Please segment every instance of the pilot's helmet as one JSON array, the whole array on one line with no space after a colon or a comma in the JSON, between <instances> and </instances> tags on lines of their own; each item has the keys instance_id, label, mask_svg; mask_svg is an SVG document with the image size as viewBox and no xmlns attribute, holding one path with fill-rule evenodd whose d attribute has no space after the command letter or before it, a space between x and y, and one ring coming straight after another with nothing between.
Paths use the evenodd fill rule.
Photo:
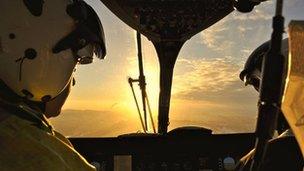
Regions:
<instances>
[{"instance_id":1,"label":"pilot's helmet","mask_svg":"<svg viewBox=\"0 0 304 171\"><path fill-rule=\"evenodd\" d=\"M245 85L252 85L258 92L259 90L260 83L261 79L261 71L263 59L268 51L270 46L270 42L268 41L264 43L257 48L251 53L246 62L243 70L240 74L240 79L245 82ZM287 38L282 41L282 46L281 48L282 54L286 59L287 61L288 53L288 40Z\"/></svg>"},{"instance_id":2,"label":"pilot's helmet","mask_svg":"<svg viewBox=\"0 0 304 171\"><path fill-rule=\"evenodd\" d=\"M240 79L245 82L245 85L252 85L259 92L259 88L261 79L261 71L263 59L265 55L269 49L270 45L270 41L264 43L253 51L247 60L245 64L245 66L243 70L240 74ZM277 128L276 128L279 134L283 133L285 130L289 128L289 126L283 114L279 114L278 117L277 124ZM286 62L287 61L288 55L288 40L287 38L282 41L282 45L281 48L282 54L285 58Z\"/></svg>"},{"instance_id":3,"label":"pilot's helmet","mask_svg":"<svg viewBox=\"0 0 304 171\"><path fill-rule=\"evenodd\" d=\"M106 54L104 35L102 26L98 16L92 8L82 0L52 0L48 1L38 0L0 0L0 81L16 94L24 99L35 102L47 102L53 99L60 94L72 79L72 74L75 69L76 64L84 64L91 63L94 55L99 58L104 58Z\"/></svg>"}]
</instances>

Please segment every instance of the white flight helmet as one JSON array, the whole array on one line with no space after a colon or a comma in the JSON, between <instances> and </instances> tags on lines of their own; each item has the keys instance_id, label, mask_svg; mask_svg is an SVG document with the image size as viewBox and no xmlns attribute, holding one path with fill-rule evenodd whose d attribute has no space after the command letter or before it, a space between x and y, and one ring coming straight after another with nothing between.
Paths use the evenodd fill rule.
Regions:
<instances>
[{"instance_id":1,"label":"white flight helmet","mask_svg":"<svg viewBox=\"0 0 304 171\"><path fill-rule=\"evenodd\" d=\"M58 96L67 85L71 79L76 63L84 64L92 62L94 53L98 58L104 58L106 53L102 26L97 15L91 7L81 0L21 0L0 0L0 80L19 96L31 101L40 102L47 102Z\"/></svg>"}]
</instances>

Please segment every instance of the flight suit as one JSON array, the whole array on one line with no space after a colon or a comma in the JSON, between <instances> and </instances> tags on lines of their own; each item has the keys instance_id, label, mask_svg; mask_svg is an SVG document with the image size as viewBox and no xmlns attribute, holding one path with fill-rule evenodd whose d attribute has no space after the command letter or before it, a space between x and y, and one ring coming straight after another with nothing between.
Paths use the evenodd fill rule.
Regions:
<instances>
[{"instance_id":1,"label":"flight suit","mask_svg":"<svg viewBox=\"0 0 304 171\"><path fill-rule=\"evenodd\" d=\"M266 153L265 159L262 171L303 171L304 164L303 157L300 150L297 142L294 136L288 131L286 131L278 137L273 139L269 141L268 149ZM254 156L254 150L252 150L239 161L235 170L240 171L249 171L250 169L251 163Z\"/></svg>"},{"instance_id":2,"label":"flight suit","mask_svg":"<svg viewBox=\"0 0 304 171\"><path fill-rule=\"evenodd\" d=\"M96 169L88 163L72 146L68 139L59 133L51 129L47 129L40 127L38 123L29 119L25 119L16 115L1 111L0 117L0 171L29 171L33 170L38 171L78 171L76 170L85 171L93 171Z\"/></svg>"}]
</instances>

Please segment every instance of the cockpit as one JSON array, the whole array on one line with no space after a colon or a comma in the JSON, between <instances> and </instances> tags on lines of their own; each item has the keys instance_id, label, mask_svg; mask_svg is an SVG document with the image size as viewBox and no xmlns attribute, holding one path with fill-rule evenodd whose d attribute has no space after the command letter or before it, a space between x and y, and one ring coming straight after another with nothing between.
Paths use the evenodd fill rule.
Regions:
<instances>
[{"instance_id":1,"label":"cockpit","mask_svg":"<svg viewBox=\"0 0 304 171\"><path fill-rule=\"evenodd\" d=\"M90 66L78 65L74 77L76 82L61 115L51 120L56 129L69 136L76 150L100 170L113 171L164 171L168 170L179 171L223 171L234 170L237 163L242 157L255 147L255 130L257 122L257 106L259 95L254 88L247 86L239 79L239 75L248 57L255 48L270 39L275 2L267 1L260 4L256 2L248 6L234 6L234 1L226 0L167 0L134 0L130 1L118 0L110 0L88 1L102 20L107 42L107 58L104 62L96 61ZM295 0L291 2L285 2L284 14L286 27L290 20L303 19L304 2L300 0ZM238 11L251 11L250 13L243 13Z\"/></svg>"}]
</instances>

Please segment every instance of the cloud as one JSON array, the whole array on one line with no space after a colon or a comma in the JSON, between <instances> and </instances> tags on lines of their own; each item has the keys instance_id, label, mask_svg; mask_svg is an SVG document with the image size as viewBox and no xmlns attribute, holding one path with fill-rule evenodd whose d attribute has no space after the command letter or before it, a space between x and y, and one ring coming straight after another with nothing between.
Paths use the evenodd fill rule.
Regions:
<instances>
[{"instance_id":1,"label":"cloud","mask_svg":"<svg viewBox=\"0 0 304 171\"><path fill-rule=\"evenodd\" d=\"M285 2L285 4L284 5L288 8L297 7L301 7L302 5L302 8L304 4L303 0L294 0L290 1Z\"/></svg>"},{"instance_id":2,"label":"cloud","mask_svg":"<svg viewBox=\"0 0 304 171\"><path fill-rule=\"evenodd\" d=\"M232 41L225 40L225 33L228 32L228 27L225 26L225 22L213 26L211 29L208 29L202 32L201 36L202 38L202 43L208 47L214 50L222 50L226 49L230 47L234 44Z\"/></svg>"},{"instance_id":3,"label":"cloud","mask_svg":"<svg viewBox=\"0 0 304 171\"><path fill-rule=\"evenodd\" d=\"M229 56L224 58L208 59L205 58L197 60L191 60L183 59L178 61L177 65L182 65L186 70L181 71L177 70L174 81L173 97L177 99L194 101L198 101L207 102L213 104L218 104L226 106L233 105L232 107L239 108L240 104L244 105L243 106L255 104L257 99L257 94L252 88L246 87L244 85L239 78L240 69L242 68L240 64L236 63Z\"/></svg>"},{"instance_id":4,"label":"cloud","mask_svg":"<svg viewBox=\"0 0 304 171\"><path fill-rule=\"evenodd\" d=\"M183 67L182 71L176 70L176 74L174 78L176 83L175 85L175 92L183 92L188 90L189 86L193 89L207 90L213 92L221 90L223 86L237 79L240 66L236 63L229 57L224 58L220 58L210 59L204 58L196 60L191 60L182 58L177 62L177 66L178 65L184 66Z\"/></svg>"},{"instance_id":5,"label":"cloud","mask_svg":"<svg viewBox=\"0 0 304 171\"><path fill-rule=\"evenodd\" d=\"M272 10L271 10L267 7L270 7L271 4L268 4L266 7L255 9L250 13L246 14L242 14L238 12L232 13L231 18L231 20L247 21L255 21L268 20L272 19L273 15Z\"/></svg>"},{"instance_id":6,"label":"cloud","mask_svg":"<svg viewBox=\"0 0 304 171\"><path fill-rule=\"evenodd\" d=\"M216 58L212 59L208 58L194 59L185 59L183 58L177 61L176 71L174 76L172 102L170 113L171 122L170 128L180 127L186 125L195 125L210 128L217 133L232 132L253 132L255 125L257 109L257 103L258 93L251 87L245 87L238 75L242 66L230 57L225 57L221 58Z\"/></svg>"},{"instance_id":7,"label":"cloud","mask_svg":"<svg viewBox=\"0 0 304 171\"><path fill-rule=\"evenodd\" d=\"M274 6L272 2L265 2L258 6L250 13L246 14L235 11L233 12L222 20L200 33L201 40L201 44L214 52L220 53L224 53L227 55L234 56L238 57L244 55L241 51L241 49L249 49L253 50L260 44L269 39L270 39L271 27L271 22L273 14L273 6Z\"/></svg>"}]
</instances>

